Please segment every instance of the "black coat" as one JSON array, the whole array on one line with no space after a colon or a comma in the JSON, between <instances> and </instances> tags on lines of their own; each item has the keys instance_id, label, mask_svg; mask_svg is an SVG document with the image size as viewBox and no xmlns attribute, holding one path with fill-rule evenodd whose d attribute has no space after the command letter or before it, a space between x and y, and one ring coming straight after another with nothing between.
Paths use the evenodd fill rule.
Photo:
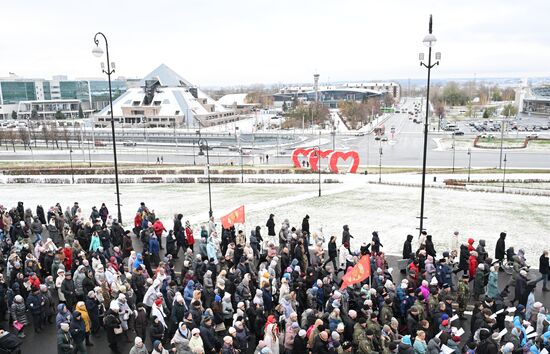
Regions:
<instances>
[{"instance_id":1,"label":"black coat","mask_svg":"<svg viewBox=\"0 0 550 354\"><path fill-rule=\"evenodd\" d=\"M268 229L268 236L274 236L276 235L275 230L275 225L274 221L272 217L270 217L267 222L266 225L266 226Z\"/></svg>"},{"instance_id":2,"label":"black coat","mask_svg":"<svg viewBox=\"0 0 550 354\"><path fill-rule=\"evenodd\" d=\"M303 338L297 335L294 339L293 345L292 354L301 354L306 353L307 349L307 338Z\"/></svg>"},{"instance_id":3,"label":"black coat","mask_svg":"<svg viewBox=\"0 0 550 354\"><path fill-rule=\"evenodd\" d=\"M342 244L346 243L347 242L349 243L351 238L353 238L354 237L350 234L349 229L346 224L346 226L344 226L344 230L342 234Z\"/></svg>"},{"instance_id":4,"label":"black coat","mask_svg":"<svg viewBox=\"0 0 550 354\"><path fill-rule=\"evenodd\" d=\"M500 236L500 237L497 242L495 250L495 258L498 259L504 259L506 254L505 243L505 237L507 236Z\"/></svg>"},{"instance_id":5,"label":"black coat","mask_svg":"<svg viewBox=\"0 0 550 354\"><path fill-rule=\"evenodd\" d=\"M85 302L86 307L91 324L91 329L95 329L99 328L100 324L100 319L99 308L97 300L93 299L87 298Z\"/></svg>"},{"instance_id":6,"label":"black coat","mask_svg":"<svg viewBox=\"0 0 550 354\"><path fill-rule=\"evenodd\" d=\"M329 242L328 247L328 254L330 259L336 259L338 255L336 242Z\"/></svg>"},{"instance_id":7,"label":"black coat","mask_svg":"<svg viewBox=\"0 0 550 354\"><path fill-rule=\"evenodd\" d=\"M117 335L114 333L114 329L119 327L120 325L121 327L121 322L117 313L115 313L111 310L108 310L104 318L104 326L107 333L108 341L110 344L116 343L117 339Z\"/></svg>"},{"instance_id":8,"label":"black coat","mask_svg":"<svg viewBox=\"0 0 550 354\"><path fill-rule=\"evenodd\" d=\"M466 271L470 270L469 269L469 255L468 246L464 245L461 245L460 248L459 267L459 269Z\"/></svg>"},{"instance_id":9,"label":"black coat","mask_svg":"<svg viewBox=\"0 0 550 354\"><path fill-rule=\"evenodd\" d=\"M543 255L541 255L539 259L539 272L542 274L548 274L549 272L549 258L548 258Z\"/></svg>"},{"instance_id":10,"label":"black coat","mask_svg":"<svg viewBox=\"0 0 550 354\"><path fill-rule=\"evenodd\" d=\"M302 222L302 232L304 232L308 234L310 233L309 221L309 217L305 217Z\"/></svg>"},{"instance_id":11,"label":"black coat","mask_svg":"<svg viewBox=\"0 0 550 354\"><path fill-rule=\"evenodd\" d=\"M426 241L426 254L432 256L435 260L436 256L436 253L434 245L432 240L431 235L428 235Z\"/></svg>"},{"instance_id":12,"label":"black coat","mask_svg":"<svg viewBox=\"0 0 550 354\"><path fill-rule=\"evenodd\" d=\"M37 215L39 219L42 224L46 224L46 220L44 210L42 206L40 205L38 205L36 211L36 215Z\"/></svg>"},{"instance_id":13,"label":"black coat","mask_svg":"<svg viewBox=\"0 0 550 354\"><path fill-rule=\"evenodd\" d=\"M406 240L403 246L403 253L402 255L403 259L409 259L411 255L412 251L412 243L413 237L412 235L408 235Z\"/></svg>"}]
</instances>

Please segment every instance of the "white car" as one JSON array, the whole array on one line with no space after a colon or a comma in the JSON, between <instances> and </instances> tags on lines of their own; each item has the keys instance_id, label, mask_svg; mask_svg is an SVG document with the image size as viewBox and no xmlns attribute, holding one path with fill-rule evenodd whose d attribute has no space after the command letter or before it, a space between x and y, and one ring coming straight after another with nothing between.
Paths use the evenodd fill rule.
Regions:
<instances>
[{"instance_id":1,"label":"white car","mask_svg":"<svg viewBox=\"0 0 550 354\"><path fill-rule=\"evenodd\" d=\"M136 142L128 140L123 142L123 146L134 147L137 145Z\"/></svg>"}]
</instances>

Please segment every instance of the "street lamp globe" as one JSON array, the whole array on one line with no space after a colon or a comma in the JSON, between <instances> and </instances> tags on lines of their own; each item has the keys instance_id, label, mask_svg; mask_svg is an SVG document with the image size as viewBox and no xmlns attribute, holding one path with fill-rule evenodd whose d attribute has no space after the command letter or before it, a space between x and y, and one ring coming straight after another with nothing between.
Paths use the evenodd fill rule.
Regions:
<instances>
[{"instance_id":1,"label":"street lamp globe","mask_svg":"<svg viewBox=\"0 0 550 354\"><path fill-rule=\"evenodd\" d=\"M424 45L425 45L428 47L433 47L437 41L435 35L431 34L426 35L423 40Z\"/></svg>"},{"instance_id":2,"label":"street lamp globe","mask_svg":"<svg viewBox=\"0 0 550 354\"><path fill-rule=\"evenodd\" d=\"M104 53L103 49L97 45L93 48L92 53L95 57L101 57Z\"/></svg>"}]
</instances>

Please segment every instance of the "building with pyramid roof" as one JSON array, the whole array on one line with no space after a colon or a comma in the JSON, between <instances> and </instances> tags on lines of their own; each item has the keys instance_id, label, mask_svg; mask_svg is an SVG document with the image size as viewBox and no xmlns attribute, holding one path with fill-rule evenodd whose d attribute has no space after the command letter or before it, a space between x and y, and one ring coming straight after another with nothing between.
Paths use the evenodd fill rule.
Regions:
<instances>
[{"instance_id":1,"label":"building with pyramid roof","mask_svg":"<svg viewBox=\"0 0 550 354\"><path fill-rule=\"evenodd\" d=\"M201 90L175 72L164 64L162 64L143 78L137 87L130 88L113 102L113 116L116 123L134 126L182 128L202 127L228 123L238 120L240 116L232 109L224 107ZM108 106L95 115L95 127L107 127L110 123L110 107Z\"/></svg>"}]
</instances>

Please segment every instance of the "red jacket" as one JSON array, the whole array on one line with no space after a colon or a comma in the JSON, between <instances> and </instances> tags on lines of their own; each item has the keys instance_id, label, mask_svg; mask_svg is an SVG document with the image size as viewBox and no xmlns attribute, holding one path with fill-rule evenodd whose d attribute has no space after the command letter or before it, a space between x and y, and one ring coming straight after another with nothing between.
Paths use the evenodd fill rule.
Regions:
<instances>
[{"instance_id":1,"label":"red jacket","mask_svg":"<svg viewBox=\"0 0 550 354\"><path fill-rule=\"evenodd\" d=\"M65 258L63 262L63 263L65 267L65 271L68 272L71 270L72 264L72 249L70 248L64 248L63 251Z\"/></svg>"},{"instance_id":2,"label":"red jacket","mask_svg":"<svg viewBox=\"0 0 550 354\"><path fill-rule=\"evenodd\" d=\"M473 246L474 241L475 243L474 239L470 238L468 240L468 251L470 252L475 250L475 248Z\"/></svg>"},{"instance_id":3,"label":"red jacket","mask_svg":"<svg viewBox=\"0 0 550 354\"><path fill-rule=\"evenodd\" d=\"M142 218L141 213L137 213L134 219L134 227L135 227L139 229L141 228Z\"/></svg>"},{"instance_id":4,"label":"red jacket","mask_svg":"<svg viewBox=\"0 0 550 354\"><path fill-rule=\"evenodd\" d=\"M195 242L192 230L188 227L187 226L185 230L187 241L188 246L193 246Z\"/></svg>"},{"instance_id":5,"label":"red jacket","mask_svg":"<svg viewBox=\"0 0 550 354\"><path fill-rule=\"evenodd\" d=\"M478 261L476 256L470 255L469 260L469 274L470 278L474 278L475 275L477 270L478 265Z\"/></svg>"},{"instance_id":6,"label":"red jacket","mask_svg":"<svg viewBox=\"0 0 550 354\"><path fill-rule=\"evenodd\" d=\"M160 220L157 220L153 225L154 232L157 237L160 241L160 237L162 236L163 231L167 231Z\"/></svg>"}]
</instances>

